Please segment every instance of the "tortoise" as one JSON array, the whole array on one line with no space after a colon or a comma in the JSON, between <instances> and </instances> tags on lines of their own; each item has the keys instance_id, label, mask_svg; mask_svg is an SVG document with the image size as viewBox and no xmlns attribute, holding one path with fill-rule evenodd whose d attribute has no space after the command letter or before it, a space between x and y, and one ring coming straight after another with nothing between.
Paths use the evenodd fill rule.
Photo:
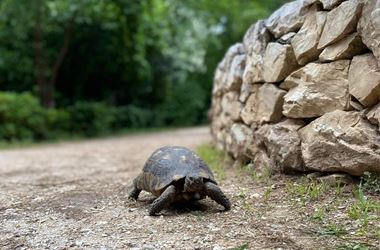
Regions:
<instances>
[{"instance_id":1,"label":"tortoise","mask_svg":"<svg viewBox=\"0 0 380 250\"><path fill-rule=\"evenodd\" d=\"M149 215L155 215L174 202L190 202L199 200L208 196L215 201L224 207L226 211L230 209L231 205L229 200L219 188L212 172L203 160L193 152L185 147L175 146L166 146L156 150L148 159L145 164L141 173L133 180L133 188L129 195L129 199L137 200L139 195L142 190L147 191L158 197L154 201L149 211Z\"/></svg>"}]
</instances>

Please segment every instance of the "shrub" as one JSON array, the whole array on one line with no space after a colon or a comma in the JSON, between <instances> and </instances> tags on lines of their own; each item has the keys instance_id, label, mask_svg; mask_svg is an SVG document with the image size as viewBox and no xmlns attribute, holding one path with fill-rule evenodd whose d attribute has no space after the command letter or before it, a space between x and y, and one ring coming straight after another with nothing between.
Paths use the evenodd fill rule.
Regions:
<instances>
[{"instance_id":1,"label":"shrub","mask_svg":"<svg viewBox=\"0 0 380 250\"><path fill-rule=\"evenodd\" d=\"M132 105L128 105L128 106L117 107L115 114L115 129L134 128L145 128L154 125L153 116L153 112L150 110L142 108Z\"/></svg>"},{"instance_id":2,"label":"shrub","mask_svg":"<svg viewBox=\"0 0 380 250\"><path fill-rule=\"evenodd\" d=\"M166 123L160 124L164 117L173 116L174 120L177 115L165 110L165 114L148 109L130 105L118 107L111 106L101 102L88 102L80 101L69 107L64 109L46 109L41 106L37 98L29 93L0 92L0 140L12 141L17 140L34 140L55 139L64 138L72 136L86 136L88 137L107 134L119 130L127 128L144 128L162 125Z\"/></svg>"},{"instance_id":3,"label":"shrub","mask_svg":"<svg viewBox=\"0 0 380 250\"><path fill-rule=\"evenodd\" d=\"M105 104L100 102L86 102L80 101L69 107L68 110L70 118L70 127L73 133L88 136L93 136L100 135L108 133L112 131L112 127L115 121L115 114L118 110L116 108Z\"/></svg>"},{"instance_id":4,"label":"shrub","mask_svg":"<svg viewBox=\"0 0 380 250\"><path fill-rule=\"evenodd\" d=\"M168 89L168 93L166 94L166 98L162 104L157 108L156 113L156 117L157 122L161 125L187 126L197 124L204 122L204 118L207 115L203 113L206 109L205 104L205 100L206 96L201 87L195 83L189 82L188 83L175 84L172 88Z\"/></svg>"},{"instance_id":5,"label":"shrub","mask_svg":"<svg viewBox=\"0 0 380 250\"><path fill-rule=\"evenodd\" d=\"M67 110L61 109L50 109L45 111L47 123L48 125L48 131L47 138L50 139L56 139L64 137L69 137L71 133L70 134L71 128L71 118L70 114Z\"/></svg>"},{"instance_id":6,"label":"shrub","mask_svg":"<svg viewBox=\"0 0 380 250\"><path fill-rule=\"evenodd\" d=\"M19 94L10 92L0 92L0 138L7 140L19 140L24 139L29 140L46 138L47 128L47 122L45 118L45 112L35 97L29 93L23 93Z\"/></svg>"}]
</instances>

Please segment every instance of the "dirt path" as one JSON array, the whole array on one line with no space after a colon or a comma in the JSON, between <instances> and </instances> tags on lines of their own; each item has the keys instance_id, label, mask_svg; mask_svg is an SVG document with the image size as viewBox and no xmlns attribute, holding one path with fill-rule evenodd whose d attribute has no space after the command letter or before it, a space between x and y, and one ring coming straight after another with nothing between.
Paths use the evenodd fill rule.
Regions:
<instances>
[{"instance_id":1,"label":"dirt path","mask_svg":"<svg viewBox=\"0 0 380 250\"><path fill-rule=\"evenodd\" d=\"M147 216L147 210L152 199L151 194L141 193L139 202L131 202L126 199L132 179L137 175L148 156L157 148L164 145L180 145L195 149L197 145L209 142L210 138L207 127L173 131L81 142L56 144L26 149L5 150L0 152L0 249L85 249L228 249L241 247L237 249L315 249L315 245L329 250L328 243L335 238L325 239L321 246L319 238L310 235L310 229L302 220L306 217L293 212L287 202L276 202L285 184L277 184L270 187L274 195L266 197L269 188L257 186L248 178L243 178L231 170L227 172L227 178L221 183L221 187L231 199L233 204L231 211L220 213L221 207L209 200L202 201L198 207L180 207L168 209L162 216L154 217Z\"/></svg>"}]
</instances>

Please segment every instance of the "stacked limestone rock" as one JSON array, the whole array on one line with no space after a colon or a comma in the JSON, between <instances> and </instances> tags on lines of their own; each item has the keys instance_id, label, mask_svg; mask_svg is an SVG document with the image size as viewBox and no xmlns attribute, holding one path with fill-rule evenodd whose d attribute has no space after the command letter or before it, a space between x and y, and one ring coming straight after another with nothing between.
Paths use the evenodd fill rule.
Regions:
<instances>
[{"instance_id":1,"label":"stacked limestone rock","mask_svg":"<svg viewBox=\"0 0 380 250\"><path fill-rule=\"evenodd\" d=\"M228 51L216 70L215 74L211 112L212 122L211 130L217 145L228 152L236 159L243 161L251 161L256 168L269 167L282 172L305 171L344 172L354 175L362 175L364 171L380 172L380 0L299 0L284 5L267 19L259 21L250 27L241 43L233 45Z\"/></svg>"}]
</instances>

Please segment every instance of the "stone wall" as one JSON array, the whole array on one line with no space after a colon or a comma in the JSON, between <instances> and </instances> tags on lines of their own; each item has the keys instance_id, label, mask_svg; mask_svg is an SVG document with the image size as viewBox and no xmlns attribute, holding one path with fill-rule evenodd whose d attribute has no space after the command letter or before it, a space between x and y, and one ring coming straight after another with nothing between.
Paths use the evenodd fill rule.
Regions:
<instances>
[{"instance_id":1,"label":"stone wall","mask_svg":"<svg viewBox=\"0 0 380 250\"><path fill-rule=\"evenodd\" d=\"M380 172L380 0L298 0L284 5L267 19L258 21L249 28L241 42L230 47L215 71L211 111L210 109L212 135L218 147L229 152L237 161L251 161L256 168L269 167L276 171L284 172L307 171L344 172L354 175L362 175L364 171Z\"/></svg>"}]
</instances>

